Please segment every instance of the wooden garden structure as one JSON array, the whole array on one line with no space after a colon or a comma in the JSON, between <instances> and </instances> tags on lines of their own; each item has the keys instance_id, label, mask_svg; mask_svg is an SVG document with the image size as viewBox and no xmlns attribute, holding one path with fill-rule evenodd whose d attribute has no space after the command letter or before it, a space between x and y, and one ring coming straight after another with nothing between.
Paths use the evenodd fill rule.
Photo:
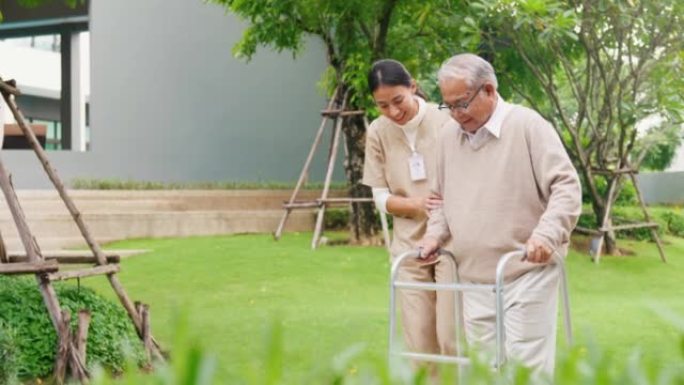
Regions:
<instances>
[{"instance_id":1,"label":"wooden garden structure","mask_svg":"<svg viewBox=\"0 0 684 385\"><path fill-rule=\"evenodd\" d=\"M313 237L311 244L312 250L318 247L324 228L324 218L326 209L331 206L348 205L373 202L373 198L354 198L350 197L334 198L329 197L330 187L337 157L344 120L350 117L362 115L366 129L368 129L368 123L364 110L346 110L346 97L341 98L343 102L339 105L338 98L338 90L336 90L328 103L327 108L321 111L322 120L300 174L298 180L289 200L283 204L284 213L274 234L276 240L280 239L288 218L292 210L317 208L317 213ZM297 197L307 178L316 151L321 141L328 121L332 122L332 132L327 161L327 165L323 188L320 198L310 201L299 201ZM389 248L390 238L386 214L381 211L380 215L385 245Z\"/></svg>"},{"instance_id":2,"label":"wooden garden structure","mask_svg":"<svg viewBox=\"0 0 684 385\"><path fill-rule=\"evenodd\" d=\"M639 171L628 165L629 166L618 169L592 169L593 174L604 176L608 182L608 196L606 200L607 204L605 210L604 215L599 224L597 229L588 229L577 227L578 231L595 236L596 241L591 250L593 261L598 264L600 261L606 233L641 228L645 228L649 229L652 238L655 242L662 262L667 262L661 240L657 232L659 225L653 221L646 207L636 176ZM644 220L637 222L617 225L613 225L611 217L612 202L616 199L621 181L624 177L629 177L634 187L637 199L644 216Z\"/></svg>"},{"instance_id":3,"label":"wooden garden structure","mask_svg":"<svg viewBox=\"0 0 684 385\"><path fill-rule=\"evenodd\" d=\"M130 318L144 345L150 359L164 360L161 348L150 333L149 310L147 305L131 301L116 274L120 271L118 255L106 255L91 234L80 213L69 196L55 169L51 165L44 151L13 98L21 93L13 80L5 81L0 77L0 93L29 143L74 220L90 250L83 253L76 252L51 254L42 252L28 225L23 211L12 184L11 178L0 157L0 185L25 250L25 254L9 254L0 234L0 274L11 275L34 275L51 320L59 339L54 375L57 383L64 383L68 370L72 378L84 384L88 382L89 375L86 365L86 344L90 315L86 310L79 312L77 332L71 332L69 312L62 309L52 283L58 281L105 275ZM69 264L89 264L89 267L62 271L62 267Z\"/></svg>"}]
</instances>

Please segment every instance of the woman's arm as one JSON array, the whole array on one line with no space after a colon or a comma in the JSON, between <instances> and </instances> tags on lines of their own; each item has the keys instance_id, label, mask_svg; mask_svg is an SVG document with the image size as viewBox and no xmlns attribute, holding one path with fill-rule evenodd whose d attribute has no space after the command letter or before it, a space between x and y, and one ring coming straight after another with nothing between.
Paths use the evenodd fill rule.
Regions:
<instances>
[{"instance_id":1,"label":"woman's arm","mask_svg":"<svg viewBox=\"0 0 684 385\"><path fill-rule=\"evenodd\" d=\"M402 197L391 195L386 202L386 206L387 210L390 214L403 217L414 218L426 216L426 197Z\"/></svg>"}]
</instances>

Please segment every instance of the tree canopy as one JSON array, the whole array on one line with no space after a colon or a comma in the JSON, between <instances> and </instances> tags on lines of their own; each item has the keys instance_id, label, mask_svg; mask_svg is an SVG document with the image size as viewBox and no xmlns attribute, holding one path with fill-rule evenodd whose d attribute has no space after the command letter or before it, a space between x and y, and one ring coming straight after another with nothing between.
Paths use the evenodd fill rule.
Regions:
<instances>
[{"instance_id":1,"label":"tree canopy","mask_svg":"<svg viewBox=\"0 0 684 385\"><path fill-rule=\"evenodd\" d=\"M329 96L337 89L338 105L344 105L351 109L368 109L371 115L376 115L366 84L367 74L372 63L377 59L390 57L402 61L418 80L427 80L422 83L428 93L436 95L436 84L430 80L441 62L455 52L463 50L467 42L452 36L453 31L457 31L461 22L458 10L464 3L460 1L429 0L418 2L391 0L211 0L224 6L249 23L241 40L234 48L234 55L249 60L256 52L258 47L263 46L279 51L291 51L295 56L304 49L306 38L312 36L321 40L325 47L328 68L322 76L322 83ZM370 190L361 184L364 156L365 126L362 119L346 119L343 129L348 156L345 162L345 172L350 185L350 197L370 196ZM357 240L373 233L374 214L371 205L355 206L350 220L354 236Z\"/></svg>"},{"instance_id":2,"label":"tree canopy","mask_svg":"<svg viewBox=\"0 0 684 385\"><path fill-rule=\"evenodd\" d=\"M458 52L473 51L493 62L500 81L500 93L532 107L553 123L582 178L597 219L603 217L607 208L617 197L623 176L611 172L628 168L637 170L645 162L653 167L662 167L672 156L680 138L684 113L684 36L682 32L684 4L681 0L648 1L642 0L475 0L430 0L418 2L391 0L214 0L249 22L242 39L234 48L235 54L249 60L260 46L292 51L295 55L304 48L306 35L319 37L325 45L329 67L322 79L328 92L337 87L345 90L350 107L373 109L366 87L366 74L371 63L379 58L390 57L404 62L428 93L436 96L435 71L442 61ZM345 131L350 146L347 174L352 186L359 183L363 153L363 127L350 125ZM619 185L612 193L598 185L613 183Z\"/></svg>"},{"instance_id":3,"label":"tree canopy","mask_svg":"<svg viewBox=\"0 0 684 385\"><path fill-rule=\"evenodd\" d=\"M679 0L668 0L656 2L633 0L499 1L477 0L469 8L468 26L470 35L479 37L482 44L495 62L500 75L516 94L554 124L581 175L597 219L605 216L605 211L618 196L619 187L612 192L599 189L596 179L606 178L608 185L615 183L619 186L624 175L612 172L627 169L638 170L646 158L652 164L665 163L671 159L681 134L684 111L684 96L681 92L684 78L684 3Z\"/></svg>"}]
</instances>

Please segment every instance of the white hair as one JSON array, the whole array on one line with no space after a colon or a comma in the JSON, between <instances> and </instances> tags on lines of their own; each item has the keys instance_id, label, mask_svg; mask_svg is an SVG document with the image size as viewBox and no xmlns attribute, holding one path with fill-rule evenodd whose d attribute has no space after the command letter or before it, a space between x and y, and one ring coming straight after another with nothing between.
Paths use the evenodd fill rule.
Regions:
<instances>
[{"instance_id":1,"label":"white hair","mask_svg":"<svg viewBox=\"0 0 684 385\"><path fill-rule=\"evenodd\" d=\"M496 89L498 85L497 79L493 68L491 64L479 56L469 53L464 53L453 56L443 63L438 72L438 81L441 82L448 79L460 79L465 80L469 87L488 82L492 84Z\"/></svg>"}]
</instances>

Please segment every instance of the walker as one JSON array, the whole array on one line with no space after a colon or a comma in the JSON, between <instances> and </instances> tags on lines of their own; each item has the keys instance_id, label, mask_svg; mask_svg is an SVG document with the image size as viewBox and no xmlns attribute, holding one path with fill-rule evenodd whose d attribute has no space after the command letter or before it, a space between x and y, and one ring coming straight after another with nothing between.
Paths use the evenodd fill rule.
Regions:
<instances>
[{"instance_id":1,"label":"walker","mask_svg":"<svg viewBox=\"0 0 684 385\"><path fill-rule=\"evenodd\" d=\"M455 258L453 254L446 250L440 248L439 253L449 256L454 262L454 275L456 282L448 284L397 281L398 270L403 261L409 258L417 258L421 255L419 250L408 251L398 256L392 264L390 276L389 339L389 357L397 355L415 360L440 363L454 363L460 367L470 365L470 359L462 354L461 344L464 333L462 328L459 295L454 295L454 300L456 336L456 355L444 355L399 351L395 350L396 327L396 289L403 289L437 291L441 290L457 292L466 291L495 291L496 323L495 363L494 370L499 371L505 361L505 349L504 306L503 294L505 289L504 278L504 273L507 263L515 257L524 258L525 254L523 250L513 251L503 255L497 263L495 284L471 284L459 283ZM566 272L563 259L554 252L554 259L560 270L560 289L564 311L564 320L565 332L568 345L572 345L573 340Z\"/></svg>"}]
</instances>

